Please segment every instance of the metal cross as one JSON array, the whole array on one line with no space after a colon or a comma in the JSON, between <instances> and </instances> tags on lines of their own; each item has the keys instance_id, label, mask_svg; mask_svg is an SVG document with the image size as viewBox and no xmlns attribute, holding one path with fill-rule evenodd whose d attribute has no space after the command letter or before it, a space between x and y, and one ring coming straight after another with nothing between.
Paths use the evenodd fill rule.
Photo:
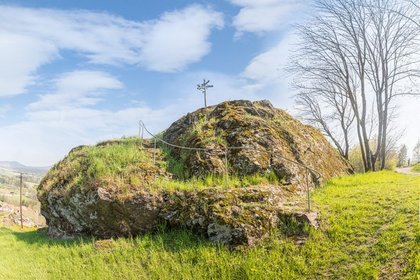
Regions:
<instances>
[{"instance_id":1,"label":"metal cross","mask_svg":"<svg viewBox=\"0 0 420 280\"><path fill-rule=\"evenodd\" d=\"M204 95L204 104L206 108L207 106L207 102L206 98L207 90L208 88L212 88L213 86L214 85L209 85L210 80L206 81L207 80L203 79L203 83L202 84L198 84L197 86L197 90L201 91Z\"/></svg>"}]
</instances>

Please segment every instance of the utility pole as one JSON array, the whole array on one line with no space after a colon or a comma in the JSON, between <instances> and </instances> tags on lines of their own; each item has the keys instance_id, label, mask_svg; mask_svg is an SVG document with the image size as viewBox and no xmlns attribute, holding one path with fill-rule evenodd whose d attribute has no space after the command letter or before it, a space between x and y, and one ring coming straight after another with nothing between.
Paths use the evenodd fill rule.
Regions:
<instances>
[{"instance_id":1,"label":"utility pole","mask_svg":"<svg viewBox=\"0 0 420 280\"><path fill-rule=\"evenodd\" d=\"M205 81L207 80L203 79L203 83L202 84L198 84L197 86L197 90L201 91L203 93L204 97L204 102L205 108L207 107L207 103L206 96L208 87L209 88L213 88L213 85L209 85L209 80Z\"/></svg>"},{"instance_id":2,"label":"utility pole","mask_svg":"<svg viewBox=\"0 0 420 280\"><path fill-rule=\"evenodd\" d=\"M23 221L22 204L22 199L23 183L23 173L20 173L20 217L21 229L23 229Z\"/></svg>"}]
</instances>

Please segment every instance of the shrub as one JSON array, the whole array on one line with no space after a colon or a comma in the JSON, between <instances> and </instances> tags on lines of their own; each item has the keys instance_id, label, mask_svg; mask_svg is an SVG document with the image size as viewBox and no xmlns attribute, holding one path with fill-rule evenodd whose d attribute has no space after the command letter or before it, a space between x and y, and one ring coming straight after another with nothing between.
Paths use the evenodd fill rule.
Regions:
<instances>
[{"instance_id":1,"label":"shrub","mask_svg":"<svg viewBox=\"0 0 420 280\"><path fill-rule=\"evenodd\" d=\"M420 163L419 163L415 165L412 169L413 172L420 172Z\"/></svg>"}]
</instances>

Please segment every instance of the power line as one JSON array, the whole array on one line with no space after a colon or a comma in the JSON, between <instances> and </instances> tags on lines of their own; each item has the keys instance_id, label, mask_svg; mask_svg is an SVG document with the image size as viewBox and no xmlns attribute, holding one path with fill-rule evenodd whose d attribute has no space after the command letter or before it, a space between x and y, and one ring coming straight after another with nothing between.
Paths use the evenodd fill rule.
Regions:
<instances>
[{"instance_id":1,"label":"power line","mask_svg":"<svg viewBox=\"0 0 420 280\"><path fill-rule=\"evenodd\" d=\"M23 219L22 200L23 178L23 173L20 173L20 177L19 175L20 181L20 197L19 201L20 201L19 205L20 209L20 221L21 229L23 229Z\"/></svg>"}]
</instances>

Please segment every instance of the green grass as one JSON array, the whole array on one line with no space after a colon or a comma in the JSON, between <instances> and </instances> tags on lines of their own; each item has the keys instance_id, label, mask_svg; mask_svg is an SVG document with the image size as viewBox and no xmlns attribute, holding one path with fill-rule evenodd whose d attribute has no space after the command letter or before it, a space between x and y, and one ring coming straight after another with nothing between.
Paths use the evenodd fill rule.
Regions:
<instances>
[{"instance_id":1,"label":"green grass","mask_svg":"<svg viewBox=\"0 0 420 280\"><path fill-rule=\"evenodd\" d=\"M122 197L129 189L133 190L140 189L153 180L153 178L148 178L144 175L145 171L156 172L163 168L159 160L155 166L153 159L149 152L142 148L141 141L137 138L131 138L124 138L100 143L94 146L84 146L73 149L67 157L53 167L44 178L41 182L42 187L38 189L38 195L42 195L58 184L65 183L67 189L62 192L70 191L74 188L94 188L98 186L105 188L109 187L116 188Z\"/></svg>"},{"instance_id":2,"label":"green grass","mask_svg":"<svg viewBox=\"0 0 420 280\"><path fill-rule=\"evenodd\" d=\"M185 190L201 190L210 188L225 189L237 188L246 187L256 187L264 185L277 185L281 182L274 173L275 172L271 172L263 175L258 174L242 176L229 174L228 179L228 184L226 186L226 177L222 176L216 176L208 175L204 177L199 178L195 177L189 178L191 179L179 180L180 179L169 180L166 178L158 178L154 181L150 187L150 190L155 190L157 191L163 189L170 191ZM285 185L284 188L288 188Z\"/></svg>"},{"instance_id":3,"label":"green grass","mask_svg":"<svg viewBox=\"0 0 420 280\"><path fill-rule=\"evenodd\" d=\"M177 161L171 158L167 149L163 148L161 153L156 150L156 165L153 160L152 150L142 148L140 139L131 137L103 142L93 146L85 146L74 149L66 158L53 167L42 181L37 193L41 196L49 191L55 186L65 184L67 189L59 190L64 194L69 193L76 188L82 188L86 190L90 188L95 188L99 186L116 190L119 199L123 200L131 195L133 191L146 189L152 191L167 190L171 191L180 190L192 190L210 188L225 188L225 177L208 175L198 178L179 175L186 171L182 161ZM272 184L277 184L279 180L273 171L267 174L259 174L243 176L238 176L234 174L229 174L228 184L229 188L235 187L254 186ZM169 172L178 175L173 179L159 175L159 173ZM162 159L166 156L166 161Z\"/></svg>"},{"instance_id":4,"label":"green grass","mask_svg":"<svg viewBox=\"0 0 420 280\"><path fill-rule=\"evenodd\" d=\"M416 164L412 169L413 172L420 172L420 163L418 164Z\"/></svg>"},{"instance_id":5,"label":"green grass","mask_svg":"<svg viewBox=\"0 0 420 280\"><path fill-rule=\"evenodd\" d=\"M44 234L31 231L27 232L4 228L0 228L0 279L327 279L420 279L420 231L418 212L420 193L420 177L386 172L363 174L333 180L313 194L313 203L322 213L321 229L317 230L310 230L307 241L302 245L296 245L291 238L287 238L279 232L274 233L267 242L246 251L230 251L226 247L214 245L186 231L163 231L154 235L148 235L131 239L119 239L109 246L104 246L97 249L92 240L66 241L49 240Z\"/></svg>"}]
</instances>

